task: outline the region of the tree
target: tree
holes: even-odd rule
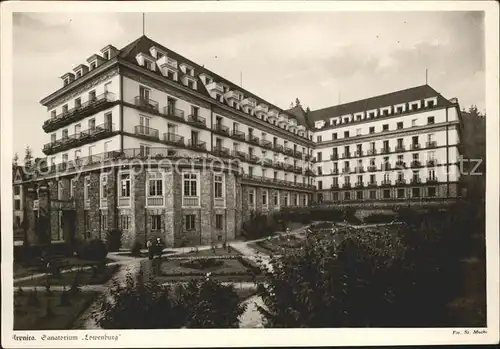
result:
[[[13,165],[17,167],[18,166],[18,162],[19,158],[18,153],[16,152],[13,158]]]
[[[26,169],[30,169],[32,165],[32,159],[33,159],[31,147],[27,146],[25,151],[24,164],[26,168]]]
[[[297,98],[296,97],[295,104],[296,106],[300,106],[301,104],[299,99]]]

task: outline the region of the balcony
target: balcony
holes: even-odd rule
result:
[[[406,184],[406,180],[402,178],[398,179],[395,181],[396,186],[397,185],[402,185]]]
[[[303,169],[301,168],[303,167],[295,166],[294,167],[293,172],[297,174],[302,174]]]
[[[342,173],[345,174],[350,173],[350,168],[349,167],[345,167],[342,169]]]
[[[304,158],[305,161],[309,161],[311,159],[311,155],[307,154],[306,154]]]
[[[415,160],[411,162],[411,168],[417,168],[422,166],[421,162],[417,160]]]
[[[343,189],[350,189],[351,188],[351,184],[349,183],[344,183],[342,186]]]
[[[223,89],[221,85],[219,83],[215,82],[212,82],[206,85],[206,87],[207,91],[212,94],[212,93],[216,93],[223,94]]]
[[[284,147],[284,152],[285,154],[293,156],[294,152],[292,148],[286,147]]]
[[[239,101],[240,97],[239,93],[237,91],[233,90],[226,92],[224,96],[225,96],[225,98],[229,100],[232,99],[236,101]]]
[[[267,105],[263,104],[260,104],[255,107],[255,114],[258,116],[262,117],[263,115],[267,115],[268,109]]]
[[[283,171],[284,167],[284,163],[283,162],[275,161],[274,162],[274,167],[278,169],[282,169]]]
[[[419,177],[412,177],[410,183],[413,184],[420,184],[421,182],[421,178]]]
[[[381,182],[381,186],[391,186],[392,184],[393,183],[389,180],[385,180],[385,179]]]
[[[288,122],[288,118],[283,115],[279,115],[278,120],[278,124],[287,124]]]
[[[260,146],[268,149],[272,149],[272,142],[268,140],[262,139],[260,141]]]
[[[173,107],[171,106],[165,106],[163,110],[163,114],[175,121],[184,121],[184,111]]]
[[[371,165],[367,167],[367,169],[369,172],[373,172],[377,170],[377,169],[375,165]]]
[[[195,127],[202,128],[206,128],[206,119],[198,115],[189,115],[187,118],[186,122],[191,125]]]
[[[218,156],[222,156],[227,157],[230,155],[230,152],[228,148],[220,146],[216,146],[213,151],[212,151],[214,155]]]
[[[135,127],[135,134],[153,139],[159,139],[159,131],[156,129],[148,127],[142,125],[138,125],[136,126]]]
[[[421,148],[419,143],[412,143],[411,146],[411,150],[417,150]]]
[[[363,155],[363,151],[361,150],[359,150],[355,152],[355,156],[358,157],[364,156]]]
[[[284,169],[287,171],[292,171],[294,168],[294,166],[290,164],[285,163],[284,165]]]
[[[148,98],[144,98],[143,96],[136,96],[135,99],[135,105],[138,107],[147,111],[159,112],[159,104],[158,102]]]
[[[219,123],[217,123],[213,125],[213,130],[214,132],[224,136],[229,136],[230,132],[228,127]]]
[[[249,154],[248,161],[255,164],[259,164],[260,163],[260,159],[256,156],[253,154]]]
[[[302,154],[303,156],[302,152],[298,151],[295,150],[294,153],[294,157],[301,159],[302,159]]]
[[[360,166],[359,166],[355,168],[355,173],[363,173],[365,172],[364,167]]]
[[[197,140],[189,139],[191,140],[188,140],[187,146],[192,149],[201,150],[206,150],[206,142],[201,141]]]
[[[330,170],[331,174],[336,175],[340,174],[339,173],[339,172],[338,168],[334,168]]]
[[[399,145],[395,147],[395,151],[397,152],[401,152],[405,151],[405,146],[403,145]]]
[[[233,129],[232,132],[232,137],[237,139],[242,140],[244,141],[246,138],[246,136],[244,132],[237,130]]]
[[[436,148],[437,146],[437,142],[435,141],[428,141],[430,142],[426,142],[426,147],[429,148]]]
[[[377,151],[376,153],[376,149],[370,149],[367,151],[367,155],[376,155]]]
[[[335,161],[339,159],[338,153],[337,155],[336,153],[331,155],[330,156],[330,160]]]
[[[382,170],[380,171],[390,171],[391,169],[391,165],[389,164],[382,164],[380,169]]]
[[[267,158],[263,159],[262,160],[262,165],[265,167],[272,167],[273,165],[273,161],[270,159],[265,159]]]
[[[330,185],[330,188],[333,189],[338,189],[339,188],[339,184],[338,183],[334,183]]]
[[[436,166],[437,163],[435,159],[430,159],[428,160],[427,161],[427,166],[430,167]]]
[[[362,188],[364,187],[364,183],[362,182],[356,182],[355,185],[356,188]]]
[[[368,188],[372,188],[377,187],[377,182],[369,182],[367,185]]]
[[[406,167],[406,163],[403,161],[397,161],[395,164],[396,168],[404,168]]]
[[[259,145],[260,143],[260,139],[258,137],[254,136],[251,134],[249,134],[248,137],[248,142],[253,143],[251,144]]]
[[[427,177],[426,182],[429,183],[437,183],[438,181],[437,177],[433,176],[434,177]]]
[[[45,132],[51,132],[77,121],[80,120],[89,115],[94,114],[109,107],[115,103],[115,94],[108,92],[106,92],[84,103],[45,121],[42,127]]]
[[[350,158],[351,156],[350,152],[348,153],[343,153],[342,158],[346,159],[344,158]]]
[[[315,176],[314,170],[313,172],[311,169],[306,169],[305,171],[305,175],[308,176]]]
[[[100,125],[68,136],[64,136],[54,142],[51,142],[44,145],[43,149],[44,155],[49,155],[76,147],[108,137],[114,133],[114,124],[110,123],[105,123]]]
[[[279,114],[279,113],[276,109],[272,109],[267,112],[267,116],[269,121],[274,120],[278,120]]]
[[[381,148],[380,150],[380,154],[386,154],[391,152],[389,151],[391,151],[389,147],[387,148]]]
[[[178,146],[184,146],[184,137],[182,136],[180,136],[174,133],[163,133],[163,137],[164,141],[170,144]]]
[[[249,156],[245,153],[241,151],[237,150],[233,150],[232,155],[232,156],[240,159],[246,161],[248,157]]]
[[[282,147],[284,146],[276,143],[274,143],[273,146],[274,151],[279,152],[283,152],[284,147]]]

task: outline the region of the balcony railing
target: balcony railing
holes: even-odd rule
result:
[[[187,123],[188,123],[196,127],[206,128],[206,119],[198,115],[194,115],[192,114],[187,116]]]
[[[217,124],[217,123],[213,125],[213,130],[218,133],[229,136],[229,128],[226,126],[221,124]]]
[[[56,130],[58,128],[65,126],[86,116],[96,112],[100,109],[104,108],[110,103],[115,101],[115,95],[109,91],[91,99],[86,102],[81,104],[54,117],[52,117],[44,122],[43,127],[44,131],[49,132]]]
[[[358,173],[363,173],[365,172],[364,167],[360,166],[356,167],[355,168],[355,172]]]
[[[283,148],[284,149],[283,145],[277,144],[273,144],[273,149],[278,152],[283,152]]]
[[[377,186],[377,182],[369,182],[367,185],[367,187],[372,188]]]
[[[135,134],[137,135],[141,135],[157,139],[159,138],[159,131],[156,129],[141,125],[137,125],[136,127],[135,125]]]
[[[351,188],[351,184],[349,183],[344,183],[342,186],[342,188],[348,189],[346,188]]]
[[[332,169],[331,170],[331,174],[336,175],[340,172],[339,171],[338,168],[334,168]]]
[[[330,160],[335,161],[336,159],[337,161],[339,157],[338,154],[334,154],[330,155]]]
[[[276,180],[272,178],[264,177],[251,174],[243,174],[242,178],[245,180],[249,180],[254,181],[260,183],[265,182],[263,183],[268,183],[276,185],[280,185],[289,186],[297,188],[314,189],[313,185],[298,182],[287,180]]]
[[[302,168],[303,167],[295,166],[293,170],[296,174],[301,174],[303,170]]]
[[[431,167],[436,166],[436,162],[437,164],[436,160],[432,159],[428,159],[430,160],[427,160],[427,166]]]
[[[64,136],[57,140],[56,141],[45,144],[43,148],[43,152],[47,155],[52,154],[56,152],[61,151],[87,143],[105,137],[110,133],[114,132],[114,124],[110,123],[105,123],[86,130],[82,131],[69,135]]]
[[[158,207],[164,206],[164,198],[160,196],[161,197],[155,196],[157,197],[147,197],[146,200],[146,206],[150,206],[148,207],[155,206],[160,206]]]
[[[432,177],[427,177],[426,182],[429,183],[436,183],[438,182],[438,178],[434,176]]]
[[[244,132],[242,131],[237,130],[233,129],[232,131],[232,135],[233,137],[241,140],[245,140],[246,138],[246,136]]]
[[[142,108],[147,110],[151,110],[157,112],[159,111],[159,104],[158,102],[148,98],[146,98],[142,96],[136,96],[135,99],[135,105]]]
[[[421,178],[419,177],[413,177],[412,179],[411,177],[410,183],[413,184],[417,184],[421,183]]]
[[[342,169],[342,173],[346,174],[344,173],[350,173],[350,168],[349,167],[345,167]]]
[[[181,121],[184,121],[184,111],[180,109],[177,109],[172,106],[165,106],[163,110],[164,114],[173,119]]]
[[[294,157],[298,158],[302,158],[302,154],[303,156],[302,152],[298,151],[294,151]]]
[[[347,153],[343,153],[342,157],[345,158],[350,158],[351,157],[351,153],[349,152]]]
[[[406,180],[404,179],[397,179],[395,182],[396,185],[402,185],[406,184]]]
[[[395,147],[395,151],[397,152],[401,152],[405,151],[405,146],[403,145],[399,145]]]
[[[428,141],[430,142],[426,142],[426,147],[429,148],[433,148],[437,147],[437,142],[435,141]]]
[[[279,161],[274,161],[274,167],[278,169],[284,169],[284,163]]]
[[[247,154],[241,151],[237,150],[233,150],[232,155],[234,157],[236,157],[242,160],[247,160],[248,156]]]
[[[260,159],[255,155],[253,154],[249,154],[249,158],[248,156],[249,161],[256,164],[259,163]]]
[[[196,207],[200,206],[200,197],[183,197],[182,204],[183,207]]]
[[[273,161],[270,159],[263,159],[262,162],[263,166],[268,167],[272,167],[273,165]]]
[[[378,170],[377,169],[375,165],[371,165],[367,167],[367,170],[371,172],[374,171]]]
[[[422,166],[420,161],[416,160],[415,160],[411,162],[411,167],[413,168],[417,168]]]
[[[364,156],[363,155],[363,151],[361,150],[359,150],[355,152],[355,156],[358,157]]]
[[[288,155],[293,155],[294,152],[292,148],[286,147],[284,147],[284,153]]]
[[[309,161],[311,159],[311,155],[307,154],[306,154],[304,158],[305,161]]]
[[[175,145],[184,146],[184,137],[173,133],[163,133],[163,135],[164,141]]]
[[[291,164],[289,164],[285,163],[284,165],[284,169],[287,171],[292,171],[294,168],[295,167]]]
[[[382,186],[389,186],[393,183],[389,180],[383,180],[381,183]]]
[[[406,166],[406,162],[402,161],[397,161],[395,164],[396,167],[399,168],[405,168]]]
[[[356,182],[355,185],[356,188],[362,188],[364,187],[364,183],[362,182]]]
[[[420,144],[418,143],[412,143],[411,146],[411,150],[415,150],[420,149]]]
[[[382,164],[380,169],[383,171],[387,171],[391,170],[391,165],[389,164]]]
[[[380,151],[381,154],[385,154],[390,153],[391,149],[390,151],[390,147],[386,148],[381,148]]]
[[[230,150],[228,148],[220,146],[216,146],[213,151],[214,154],[220,156],[229,156],[230,152]]]
[[[272,142],[268,140],[262,139],[260,141],[260,146],[270,149],[272,148]]]
[[[203,141],[190,139],[188,142],[187,146],[190,148],[201,150],[206,150],[206,142]]]
[[[367,151],[367,155],[375,155],[377,153],[376,150],[377,149],[370,149]]]
[[[248,137],[248,141],[251,143],[258,145],[260,144],[260,139],[258,137],[254,136],[251,134],[249,134]]]

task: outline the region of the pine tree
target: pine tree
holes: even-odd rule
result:
[[[18,166],[18,162],[19,158],[18,153],[16,152],[13,158],[13,165],[17,167]]]
[[[30,169],[32,165],[32,161],[33,157],[31,148],[28,146],[27,145],[25,152],[24,164],[26,168],[26,169]]]

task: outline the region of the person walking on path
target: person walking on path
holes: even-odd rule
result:
[[[152,260],[154,256],[154,252],[153,243],[150,241],[152,240],[148,240],[146,244],[146,245],[148,252],[148,256],[149,260]]]

